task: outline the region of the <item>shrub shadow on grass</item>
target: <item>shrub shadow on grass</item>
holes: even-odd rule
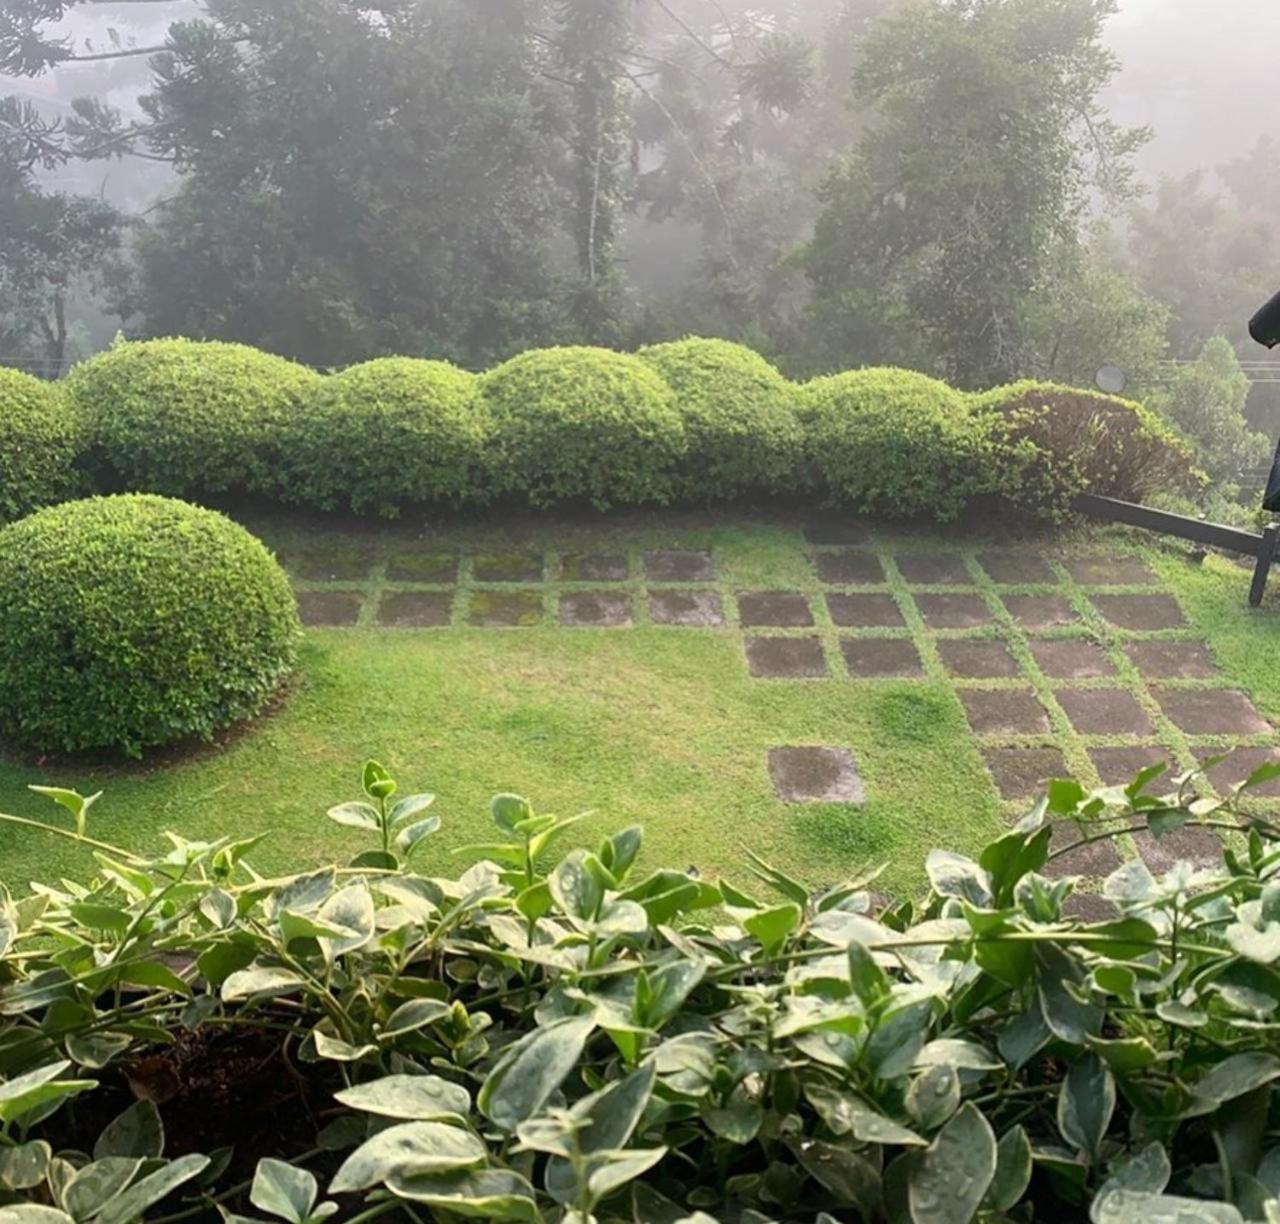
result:
[[[297,693],[306,686],[307,678],[301,667],[283,683],[254,717],[238,721],[218,732],[209,740],[193,738],[150,751],[140,760],[130,760],[108,751],[35,754],[0,740],[0,762],[15,768],[57,771],[60,779],[73,772],[92,779],[135,779],[213,759],[265,730],[288,706]],[[56,785],[68,785],[61,779]]]

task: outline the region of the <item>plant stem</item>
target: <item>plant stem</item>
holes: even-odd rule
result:
[[[134,864],[145,865],[149,860],[121,848],[78,833],[74,830],[65,829],[44,822],[0,812],[0,822],[13,824],[50,834],[109,853],[114,857],[123,858]]]

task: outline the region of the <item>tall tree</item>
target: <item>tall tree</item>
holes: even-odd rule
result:
[[[1224,337],[1213,337],[1206,343],[1197,361],[1179,366],[1155,399],[1162,411],[1195,444],[1201,465],[1220,485],[1230,484],[1267,463],[1272,447],[1266,436],[1250,429],[1243,413],[1251,388],[1232,346]]]
[[[928,368],[970,387],[990,384],[1023,374],[1033,347],[1027,305],[1062,265],[1063,251],[1078,248],[1094,192],[1115,205],[1133,193],[1132,156],[1148,136],[1144,130],[1123,130],[1109,120],[1099,98],[1118,68],[1102,41],[1103,22],[1116,10],[1113,0],[914,0],[873,28],[862,46],[856,94],[875,114],[847,160],[823,187],[823,212],[804,260],[816,294],[812,315],[826,365],[894,360]]]
[[[571,230],[577,254],[579,281],[573,302],[573,316],[584,338],[599,344],[616,344],[622,336],[623,288],[618,259],[622,219],[628,196],[630,134],[627,118],[627,72],[624,61],[632,49],[632,0],[561,0],[555,41],[560,79],[570,87],[572,119],[569,138],[573,205]]]
[[[77,287],[98,290],[122,241],[122,217],[102,200],[43,191],[35,180],[35,170],[49,159],[40,139],[30,138],[42,128],[38,115],[12,98],[0,99],[0,362],[20,365],[49,378],[62,374],[68,355],[68,298]]]
[[[849,145],[859,120],[849,101],[856,44],[874,17],[889,9],[896,0],[818,0],[802,5],[776,0],[746,4],[738,0],[653,0],[645,46],[651,61],[636,74],[635,129],[644,164],[637,191],[645,231],[636,240],[661,249],[659,226],[693,227],[698,239],[689,282],[651,305],[645,338],[694,331],[725,336],[782,352],[794,340],[807,294],[803,276],[788,257],[810,235],[817,212],[815,190],[829,170],[836,150]]]
[[[155,222],[141,240],[141,308],[151,329],[246,340],[316,364],[338,364],[385,352],[421,353],[480,366],[556,335],[564,291],[551,254],[561,210],[555,173],[563,155],[555,138],[556,110],[530,50],[529,16],[537,6],[521,0],[387,0],[375,6],[358,0],[209,0],[207,19],[173,26],[167,49],[154,60],[158,85],[144,101],[151,123],[149,146],[184,172],[180,190],[157,210]]]

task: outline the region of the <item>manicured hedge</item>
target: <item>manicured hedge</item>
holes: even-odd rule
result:
[[[296,605],[286,575],[264,545],[219,513],[153,495],[124,495],[71,502],[43,510],[0,531],[0,730],[8,740],[38,751],[119,750],[129,755],[190,738],[207,739],[236,720],[256,715],[293,669],[299,629]]]
[[[65,500],[83,491],[83,478],[78,468],[84,446],[84,433],[81,422],[60,385],[41,380],[15,370],[0,367],[0,522],[18,518],[41,506]]]
[[[494,420],[494,478],[501,492],[524,495],[535,506],[586,500],[603,510],[616,505],[667,503],[675,493],[677,464],[686,453],[686,434],[671,389],[648,365],[635,357],[589,346],[538,350],[517,356],[484,376],[483,391]]]
[[[301,365],[243,345],[175,339],[119,344],[73,369],[66,381],[67,390],[87,418],[94,455],[105,487],[179,496],[233,490],[277,495],[283,489],[283,429],[305,400],[316,392],[321,377]]]
[[[981,422],[969,408],[964,396],[937,380],[906,370],[869,368],[816,380],[803,388],[801,406],[810,459],[825,494],[834,501],[866,513],[895,518],[929,516],[944,521],[956,518],[978,494],[991,492],[996,476],[996,461]]]
[[[1089,390],[1025,380],[969,398],[973,409],[986,423],[1001,460],[1000,491],[1007,500],[1033,513],[1059,517],[1068,510],[1073,497],[1084,491],[1141,502],[1153,496],[1189,492],[1201,486],[1205,478],[1196,469],[1193,449],[1180,435],[1144,405]]]
[[[689,447],[678,475],[678,496],[692,500],[729,500],[744,494],[779,491],[793,486],[804,442],[796,413],[797,390],[773,366],[749,348],[719,340],[691,338],[644,348],[637,355],[659,373],[675,393],[676,406],[684,422]]]
[[[0,514],[10,514],[75,491],[74,461],[100,491],[252,494],[315,508],[396,514],[409,505],[479,507],[499,497],[536,506],[588,502],[599,508],[720,500],[765,494],[804,497],[880,516],[953,519],[975,504],[1011,507],[1050,519],[1063,516],[1083,489],[1132,500],[1194,491],[1203,483],[1188,445],[1153,412],[1135,403],[1088,391],[1028,382],[968,396],[922,374],[900,369],[863,369],[793,385],[754,352],[726,341],[691,338],[627,354],[587,347],[532,350],[478,377],[437,361],[384,357],[327,377],[241,345],[172,340],[119,345],[76,368],[65,385],[74,412],[39,411],[21,430],[57,432],[57,442],[37,459],[28,448],[12,476],[0,454]],[[82,419],[87,449],[75,442],[76,419]]]
[[[284,427],[288,500],[327,509],[349,506],[355,513],[374,511],[391,517],[405,504],[441,502],[456,506],[486,501],[486,446],[490,429],[476,376],[443,362],[388,357],[358,365],[321,382]]]

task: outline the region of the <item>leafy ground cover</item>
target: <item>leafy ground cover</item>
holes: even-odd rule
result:
[[[478,839],[492,793],[517,786],[548,812],[595,811],[580,829],[586,843],[623,824],[644,822],[653,859],[715,873],[740,863],[744,846],[811,880],[834,879],[868,860],[890,861],[889,888],[910,887],[930,845],[973,850],[991,838],[1043,779],[1066,771],[1089,782],[1162,753],[1184,767],[1211,751],[1242,744],[1265,757],[1275,736],[1261,718],[1280,718],[1280,670],[1272,665],[1276,605],[1249,613],[1241,571],[1218,557],[1197,566],[1142,541],[1058,536],[1046,554],[1040,544],[899,529],[817,531],[807,538],[802,518],[663,514],[460,526],[431,530],[248,516],[249,525],[281,553],[314,620],[354,618],[353,625],[309,629],[298,688],[278,712],[221,746],[132,769],[10,758],[0,765],[0,808],[30,811],[29,783],[107,790],[93,812],[102,837],[139,844],[172,827],[193,838],[269,829],[259,860],[265,869],[349,855],[351,836],[322,818],[333,797],[351,787],[350,762],[371,756],[439,791],[443,848]],[[769,772],[771,748],[825,746],[852,752],[866,802],[784,802]],[[11,882],[83,870],[82,852],[0,832],[0,877]],[[1189,733],[1175,699],[1186,688],[1213,707]],[[1241,722],[1230,730],[1207,731],[1224,700]],[[1067,858],[1073,870],[1101,877],[1111,864]],[[602,616],[631,622],[614,628],[560,623]],[[800,598],[780,607],[743,597],[764,592]],[[777,668],[820,671],[810,678],[775,678]]]

